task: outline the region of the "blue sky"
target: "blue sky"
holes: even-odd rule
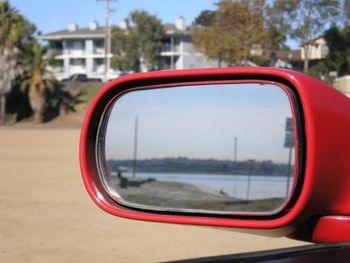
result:
[[[105,2],[99,2],[96,0],[60,0],[56,1],[40,0],[10,0],[10,3],[31,21],[35,23],[38,29],[43,33],[47,33],[63,29],[67,27],[70,22],[75,22],[81,27],[85,27],[93,20],[97,20],[100,24],[104,24],[105,16]],[[178,0],[174,1],[148,0],[119,0],[111,2],[111,6],[114,11],[112,14],[112,24],[118,24],[132,11],[136,9],[141,9],[155,15],[163,21],[173,23],[178,16],[183,16],[188,24],[192,22],[197,15],[203,10],[208,9],[215,9],[214,0]]]
[[[61,0],[57,1],[39,0],[9,0],[11,4],[30,20],[36,24],[38,30],[44,34],[67,28],[70,23],[75,22],[81,27],[87,27],[92,20],[97,20],[102,26],[105,22],[105,2],[97,0]],[[183,16],[186,20],[186,24],[191,24],[201,11],[206,10],[214,10],[216,0],[162,0],[118,0],[110,2],[113,10],[112,17],[112,24],[119,24],[123,19],[127,17],[130,12],[136,9],[144,10],[158,17],[165,23],[174,23],[179,16]],[[294,40],[287,43],[293,48],[299,47]]]

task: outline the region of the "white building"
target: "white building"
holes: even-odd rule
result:
[[[350,98],[350,76],[348,75],[347,75],[335,79],[334,83],[334,87],[339,91],[341,92]]]
[[[163,40],[163,46],[160,52],[162,63],[161,69],[181,69],[204,68],[218,67],[218,61],[207,58],[205,55],[195,50],[190,37],[190,33],[188,27],[186,27],[185,21],[183,17],[179,17],[174,24],[165,24],[164,27],[166,36]]]
[[[308,56],[310,60],[316,60],[323,59],[328,55],[329,51],[326,41],[322,36],[319,37],[309,42],[304,44],[303,46],[308,46],[308,52],[309,56]],[[301,50],[301,58],[304,60],[306,56],[304,47]]]
[[[105,55],[104,40],[105,36],[104,27],[99,27],[96,22],[91,22],[88,28],[80,28],[74,23],[70,24],[67,29],[39,36],[38,39],[48,41],[49,45],[49,51],[53,53],[56,61],[55,65],[52,69],[57,79],[61,80],[65,78],[68,78],[74,74],[85,74],[90,78],[94,78],[102,80],[104,79],[104,63]],[[118,71],[109,70],[107,75],[109,80],[118,76]],[[108,54],[108,58],[112,58],[112,54]]]
[[[104,79],[104,69],[105,47],[104,42],[105,36],[104,27],[99,27],[96,22],[92,22],[88,28],[80,28],[75,24],[70,24],[67,29],[39,36],[38,39],[49,42],[49,50],[55,54],[56,65],[52,69],[57,79],[61,80],[65,78],[68,78],[74,74],[86,74],[89,78]],[[218,62],[214,60],[209,59],[201,53],[197,52],[194,48],[191,41],[188,28],[186,26],[184,18],[181,17],[176,20],[175,24],[164,24],[166,35],[163,41],[163,45],[159,53],[161,60],[160,70],[173,69],[205,68],[218,66]],[[110,69],[108,75],[108,79],[112,79],[118,77],[120,72],[117,70]],[[148,71],[147,67],[143,64],[141,58],[141,71]],[[113,57],[113,54],[108,54],[109,59]]]

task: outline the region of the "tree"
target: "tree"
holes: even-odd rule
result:
[[[350,0],[343,0],[343,20],[345,25],[347,25],[350,21]]]
[[[345,75],[350,74],[350,26],[346,26],[342,29],[334,25],[325,32],[324,36],[327,43],[328,49],[329,47],[329,52],[325,59],[325,64],[328,71],[337,71],[338,75],[341,76]]]
[[[28,78],[22,84],[23,89],[29,89],[28,92],[29,101],[32,109],[34,113],[34,118],[36,123],[42,123],[44,119],[44,113],[47,94],[48,90],[54,92],[55,88],[58,84],[58,83],[51,73],[47,70],[49,62],[47,58],[47,48],[42,46],[38,43],[34,43],[31,50],[29,50],[30,54],[26,65],[25,64]]]
[[[112,44],[112,49],[116,56],[114,63],[128,70],[135,70],[136,68],[140,69],[140,64],[146,67],[146,71],[158,68],[159,60],[159,51],[162,45],[162,40],[165,34],[163,26],[160,20],[155,16],[151,15],[144,11],[133,11],[127,20],[127,24],[126,29],[115,28],[113,31]]]
[[[134,34],[130,34],[130,29],[128,28],[124,30],[118,27],[114,27],[112,30],[112,51],[113,55],[112,62],[113,67],[117,68],[124,71],[125,70],[139,71],[140,67],[140,55],[138,51],[138,45],[137,40],[134,36]]]
[[[234,1],[226,0],[222,0],[217,4],[218,8],[213,15],[212,22],[207,26],[199,26],[195,28],[191,35],[196,48],[210,58],[219,60],[219,66],[221,66],[221,61],[225,61],[229,65],[246,63],[251,51],[255,45],[264,46],[267,42],[268,38],[268,34],[264,24],[264,12],[265,0],[250,1],[240,0]]]
[[[27,21],[24,17],[20,15],[16,9],[12,8],[7,1],[0,1],[0,124],[5,123],[6,105],[6,94],[10,92],[14,81],[16,77],[18,61],[19,61],[21,53],[21,49],[25,43],[31,39],[31,37],[35,30],[34,26]]]
[[[299,1],[291,0],[275,0],[270,8],[271,18],[275,24],[286,28],[290,37],[298,41],[305,54],[304,59],[304,72],[307,72],[309,68],[310,53],[314,40],[318,37],[320,37],[326,25],[330,23],[337,18],[339,14],[340,2],[339,0],[297,0]]]
[[[215,11],[208,10],[204,10],[196,17],[193,23],[193,25],[202,26],[211,26],[213,24],[215,13]]]
[[[288,50],[290,49],[286,43],[287,41],[287,35],[285,34],[285,30],[282,29],[272,23],[269,23],[268,28],[268,32],[270,41],[269,44],[269,48],[273,50]]]

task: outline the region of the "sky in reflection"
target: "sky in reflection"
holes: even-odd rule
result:
[[[218,159],[229,160],[234,158],[234,141],[237,136],[237,160],[253,159],[258,160],[271,160],[275,162],[287,162],[289,150],[284,147],[286,118],[292,116],[291,107],[287,94],[280,87],[270,84],[226,84],[191,86],[135,91],[126,94],[119,98],[112,106],[106,133],[106,159],[133,159],[135,118],[138,117],[138,159],[174,157],[182,157],[204,159]]]

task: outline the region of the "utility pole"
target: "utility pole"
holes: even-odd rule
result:
[[[104,81],[107,82],[108,82],[108,76],[110,68],[111,63],[109,55],[111,52],[111,26],[110,22],[111,12],[113,11],[110,7],[110,2],[116,0],[96,0],[99,2],[106,2],[105,24],[105,31],[104,48],[105,52],[104,61]]]
[[[171,63],[170,69],[173,70],[175,69],[175,65],[174,60],[175,60],[174,55],[175,50],[174,47],[174,36],[172,36],[170,37],[171,43],[170,49],[171,55],[171,61],[170,65]]]

